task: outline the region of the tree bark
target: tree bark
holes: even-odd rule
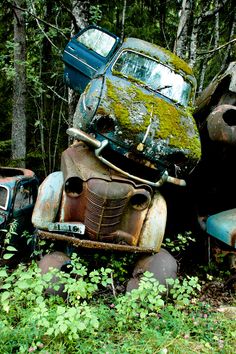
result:
[[[20,9],[14,8],[14,65],[15,73],[13,85],[13,108],[12,131],[12,159],[16,160],[18,167],[25,167],[26,151],[26,67],[25,63],[26,57],[26,44],[25,25],[23,13]],[[24,5],[22,0],[18,0],[14,3],[19,6],[23,6]]]
[[[88,22],[89,6],[89,1],[79,1],[73,0],[72,3],[72,11],[73,19],[72,23],[71,36],[73,36],[77,31],[82,29],[88,25],[89,21]],[[68,114],[69,120],[68,124],[70,128],[72,126],[73,118],[77,103],[79,96],[76,92],[69,88],[68,91]],[[70,142],[70,138],[68,138],[69,140],[69,144]]]
[[[124,0],[123,5],[122,17],[121,28],[121,39],[123,42],[125,29],[125,24],[126,10],[127,2],[128,1]]]
[[[188,55],[188,45],[187,47],[188,39],[188,32],[189,20],[191,15],[192,9],[192,1],[190,0],[183,0],[182,2],[182,6],[180,14],[180,18],[177,32],[175,44],[174,51],[178,56],[184,59],[186,59],[186,52]]]
[[[72,33],[77,32],[82,29],[89,25],[89,21],[88,23],[89,7],[89,1],[86,0],[82,1],[72,0],[72,10],[73,18]]]

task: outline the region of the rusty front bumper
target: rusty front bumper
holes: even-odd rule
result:
[[[74,246],[79,248],[81,247],[82,248],[109,250],[138,253],[156,253],[156,251],[152,248],[144,248],[136,246],[131,246],[124,244],[117,244],[97,241],[85,240],[80,239],[76,237],[65,235],[54,233],[40,230],[39,229],[37,233],[39,237],[39,238],[46,239],[48,239],[52,241],[62,241],[67,242]]]

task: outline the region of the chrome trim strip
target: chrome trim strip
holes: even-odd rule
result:
[[[72,54],[66,50],[65,49],[65,53],[66,53],[72,57],[79,61],[91,69],[96,72],[98,70],[96,69],[87,63],[83,60]]]
[[[111,168],[120,173],[121,173],[127,177],[142,183],[144,183],[156,188],[161,186],[166,182],[174,184],[181,186],[186,186],[186,181],[183,179],[181,179],[169,176],[167,170],[165,170],[161,177],[157,182],[153,182],[145,179],[140,178],[129,173],[121,169],[110,162],[100,155],[102,150],[107,146],[108,142],[107,138],[101,142],[98,140],[92,137],[81,130],[77,128],[70,128],[66,130],[67,134],[75,138],[83,141],[91,146],[95,148],[95,153],[96,157],[106,165]]]

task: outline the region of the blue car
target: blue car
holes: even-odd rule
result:
[[[196,82],[191,69],[184,61],[165,49],[137,38],[126,38],[122,44],[118,37],[97,26],[89,26],[71,39],[64,50],[63,59],[65,65],[64,78],[67,85],[81,94],[74,117],[73,127],[93,135],[99,141],[108,140],[108,146],[113,153],[141,163],[152,168],[161,176],[166,172],[171,176],[184,180],[199,161],[201,154],[200,138],[196,124],[191,112],[193,107],[196,87]]]

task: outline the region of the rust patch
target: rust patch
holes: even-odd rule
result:
[[[53,241],[60,241],[67,242],[78,248],[84,248],[106,250],[111,250],[127,252],[148,253],[155,253],[155,250],[151,248],[146,248],[146,249],[139,247],[119,244],[115,244],[95,241],[87,240],[82,240],[78,238],[71,236],[63,235],[55,233],[38,230],[38,236],[41,238],[45,239],[49,239]]]
[[[231,238],[231,243],[232,247],[236,247],[236,230],[232,233]]]

